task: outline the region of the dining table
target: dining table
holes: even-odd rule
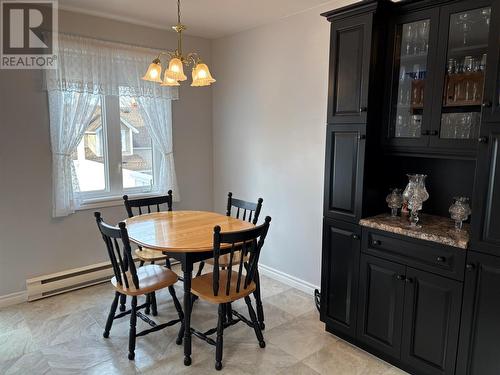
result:
[[[161,252],[180,262],[183,275],[184,296],[183,300],[184,320],[184,364],[188,367],[191,363],[191,342],[192,332],[190,323],[192,307],[191,284],[194,263],[213,258],[213,235],[215,226],[221,226],[221,232],[246,230],[255,227],[252,223],[218,213],[205,211],[167,211],[140,215],[129,218],[125,220],[130,241],[142,247]],[[221,254],[229,252],[232,244],[221,244]]]

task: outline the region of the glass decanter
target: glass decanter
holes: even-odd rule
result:
[[[451,217],[455,222],[455,230],[461,230],[463,225],[463,221],[467,220],[468,217],[471,213],[471,209],[469,203],[469,198],[465,197],[457,197],[453,198],[455,202],[450,206],[449,211]]]
[[[403,196],[408,203],[408,208],[410,211],[410,226],[414,228],[418,228],[422,227],[418,225],[419,218],[418,213],[422,208],[423,202],[429,198],[429,195],[426,189],[425,182],[427,175],[419,174],[408,174],[409,182],[404,191]]]
[[[391,217],[396,218],[398,215],[398,210],[402,207],[403,203],[402,189],[395,188],[391,189],[391,193],[386,197],[386,201],[387,203],[389,208],[391,208]]]

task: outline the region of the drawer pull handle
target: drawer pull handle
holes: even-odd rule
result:
[[[352,239],[357,240],[359,239],[359,236],[357,234],[353,234],[352,237]]]
[[[377,246],[381,245],[381,241],[377,240],[373,240],[372,243],[372,245]]]
[[[396,278],[397,280],[401,281],[405,280],[405,276],[403,275],[397,275]]]
[[[407,278],[406,277],[405,282],[410,284],[413,283],[413,279],[409,278]]]
[[[437,258],[437,262],[439,262],[444,263],[446,260],[446,258],[441,256],[438,256]]]

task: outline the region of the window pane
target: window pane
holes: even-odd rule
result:
[[[127,96],[120,96],[120,120],[121,138],[122,160],[123,189],[146,187],[150,188],[153,184],[153,156],[152,141],[138,109],[138,104],[135,99]]]
[[[72,159],[79,185],[80,192],[100,191],[106,189],[105,166],[105,135],[104,122],[102,119],[102,107],[99,103],[88,125],[83,138],[72,155]]]

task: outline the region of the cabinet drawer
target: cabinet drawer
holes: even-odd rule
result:
[[[362,251],[368,254],[398,262],[409,266],[438,274],[459,280],[463,280],[465,266],[466,250],[442,245],[426,241],[405,237],[390,233],[372,229],[363,228],[362,237]]]

